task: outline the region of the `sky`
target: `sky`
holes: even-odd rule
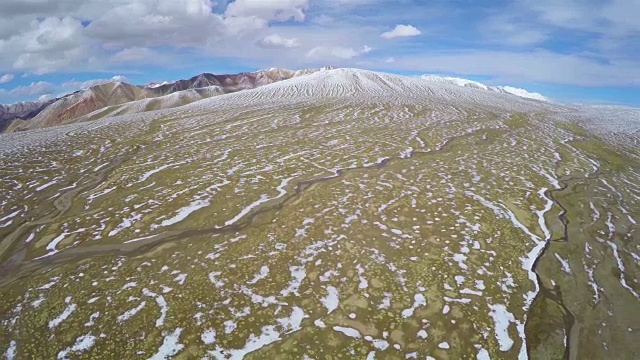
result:
[[[296,69],[327,66],[360,68],[412,76],[430,73],[461,77],[493,85],[509,85],[541,93],[555,101],[566,103],[606,103],[640,106],[640,0],[479,0],[162,0],[0,0],[0,104],[54,97],[102,82],[117,80],[140,84],[189,78],[203,72],[226,74],[274,67]]]

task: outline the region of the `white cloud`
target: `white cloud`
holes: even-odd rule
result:
[[[87,35],[96,41],[108,47],[115,48],[162,46],[203,46],[220,37],[224,34],[225,28],[222,17],[212,12],[212,4],[210,0],[129,0],[112,8],[93,21],[86,29]]]
[[[338,7],[342,8],[347,7],[352,8],[361,6],[366,5],[370,5],[374,4],[379,3],[382,1],[380,0],[326,0],[324,1],[333,7]]]
[[[253,16],[270,21],[286,21],[293,20],[303,22],[305,18],[305,12],[309,5],[309,0],[237,0],[229,4],[225,12],[225,16],[238,17],[248,17]]]
[[[128,81],[128,80],[125,76],[121,75],[115,75],[110,79],[111,81],[124,82]]]
[[[640,14],[640,2],[632,0],[613,0],[604,10],[602,14],[607,20],[609,20],[613,28],[612,33],[616,35],[624,35],[639,32],[640,30],[640,22],[638,22],[638,14]]]
[[[58,71],[119,73],[130,67],[142,68],[151,64],[167,68],[188,66],[192,61],[197,68],[207,59],[234,58],[243,66],[260,68],[275,67],[297,68],[322,66],[328,63],[338,66],[363,66],[393,70],[413,70],[498,76],[511,83],[523,80],[589,86],[636,86],[640,83],[639,42],[640,23],[634,15],[640,12],[640,2],[633,0],[612,0],[596,2],[577,0],[519,0],[480,15],[477,8],[458,9],[449,17],[445,15],[455,6],[443,1],[438,4],[403,1],[403,6],[387,10],[383,18],[375,12],[382,0],[131,0],[0,0],[0,74],[24,71],[30,75]],[[451,48],[432,53],[404,41],[382,40],[421,35],[422,23],[429,23],[429,33],[436,34]],[[562,51],[544,50],[546,40],[561,34],[567,40]],[[502,51],[482,50],[482,45],[498,45]],[[363,56],[372,50],[361,44],[376,46],[375,55]],[[493,14],[488,22],[485,14]]]
[[[314,17],[311,21],[314,23],[322,26],[326,26],[331,24],[336,20],[333,18],[325,14],[321,14],[321,15]]]
[[[328,2],[337,4],[342,5],[359,5],[370,4],[380,2],[380,0],[328,0]]]
[[[488,18],[482,25],[481,31],[485,33],[485,37],[491,42],[498,43],[502,45],[525,46],[529,46],[541,43],[550,37],[548,28],[525,23],[517,18],[504,14]]]
[[[271,48],[299,48],[302,42],[290,36],[270,36],[271,23],[291,20],[304,21],[310,0],[238,0],[220,2],[226,8],[224,13],[213,11],[217,3],[212,0],[69,0],[62,2],[50,0],[0,0],[0,71],[14,69],[32,73],[41,74],[64,70],[85,71],[107,71],[126,63],[154,64],[168,66],[178,57],[195,56],[205,53],[210,56],[237,57],[248,59],[254,58],[258,47],[265,49],[260,57],[281,57],[278,53],[266,49]],[[305,43],[310,47],[323,42],[319,40]],[[298,50],[299,57],[303,59],[307,49]],[[174,54],[173,49],[185,50]]]
[[[159,54],[157,54],[148,48],[140,47],[132,47],[121,50],[112,56],[111,60],[115,62],[134,62],[144,60],[150,60]]]
[[[68,70],[79,71],[118,71],[124,65],[146,65],[151,63],[165,67],[175,66],[186,58],[205,56],[238,58],[257,67],[285,66],[292,67],[316,66],[306,55],[312,49],[319,47],[311,55],[325,53],[317,58],[321,65],[324,58],[352,59],[370,51],[359,46],[378,40],[375,24],[356,25],[337,17],[333,19],[328,3],[317,4],[316,18],[323,26],[307,22],[277,26],[278,21],[306,20],[306,13],[311,5],[310,0],[240,0],[219,2],[224,14],[214,10],[215,2],[211,0],[70,0],[63,2],[48,0],[35,0],[31,5],[19,0],[0,0],[3,5],[8,1],[12,4],[10,13],[0,12],[0,71],[14,69],[39,74]],[[14,24],[9,15],[17,17],[31,16],[26,29]],[[1,34],[6,20],[16,27],[13,35],[3,38]],[[272,51],[275,49],[290,49],[286,52]],[[370,2],[357,0],[351,4]],[[349,61],[340,65],[354,65]]]
[[[4,84],[12,81],[15,77],[13,74],[9,73],[0,76],[0,84]]]
[[[421,35],[421,31],[415,27],[411,25],[397,25],[393,30],[383,33],[380,37],[384,39],[391,39],[401,37],[409,37]]]
[[[127,82],[127,77],[120,75],[116,75],[109,79],[93,79],[81,82],[73,80],[66,82],[61,85],[63,88],[76,89],[84,89],[92,87],[98,85],[111,82]]]
[[[544,50],[523,52],[491,51],[458,52],[417,54],[412,56],[404,56],[393,64],[394,69],[412,70],[416,71],[494,76],[502,83],[525,81],[583,86],[640,86],[640,61],[617,61],[609,63],[603,63],[589,57],[556,53]]]
[[[223,34],[228,38],[217,39],[220,41],[216,44],[216,48],[222,42],[237,42],[236,40],[246,36],[259,35],[261,31],[267,29],[268,25],[268,21],[254,16],[249,17],[227,17],[223,19],[224,29],[225,33]]]
[[[265,48],[292,48],[299,47],[300,44],[297,38],[285,38],[277,34],[273,34],[268,36],[267,36],[257,42],[258,45]]]
[[[365,46],[360,49],[355,49],[350,47],[334,46],[319,46],[312,49],[307,53],[306,57],[313,59],[328,59],[332,58],[347,59],[351,59],[362,55],[368,53],[373,50],[370,46]]]
[[[53,98],[52,94],[44,94],[38,97],[38,101],[43,102],[49,100]]]
[[[245,10],[253,9],[265,17],[238,14],[227,16],[212,11],[215,4],[212,0],[70,0],[65,2],[39,1],[30,3],[14,0],[2,0],[0,16],[0,69],[17,69],[38,74],[71,69],[105,70],[112,64],[140,61],[148,62],[153,55],[155,64],[161,62],[153,48],[162,47],[214,49],[224,42],[230,43],[245,37],[250,37],[250,44],[254,45],[259,32],[267,28],[269,20],[288,20],[287,13],[299,19],[309,0],[236,1],[234,6],[245,6]],[[88,20],[84,25],[79,19]]]
[[[55,88],[51,83],[43,81],[37,81],[25,86],[20,86],[8,91],[0,88],[0,94],[4,95],[11,98],[20,98],[38,96],[52,93]]]
[[[599,33],[606,36],[617,37],[629,35],[640,31],[640,24],[637,20],[637,15],[640,11],[640,3],[636,0],[616,0],[596,2],[576,0],[525,0],[520,3],[525,10],[532,11],[539,21],[559,28],[570,29],[576,29],[589,32]],[[513,11],[522,12],[523,8],[518,8]]]
[[[46,73],[68,65],[86,57],[86,40],[82,34],[82,24],[77,20],[70,17],[59,18],[49,17],[42,20],[33,20],[28,30],[4,40],[0,40],[0,52],[5,60],[12,61],[11,66],[16,69],[25,70],[32,70],[38,73]]]

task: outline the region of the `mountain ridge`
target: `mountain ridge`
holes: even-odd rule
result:
[[[254,72],[243,72],[236,74],[229,74],[217,75],[209,73],[203,73],[190,78],[171,82],[164,82],[160,84],[134,85],[119,81],[111,81],[75,91],[60,97],[42,102],[29,102],[28,110],[21,110],[26,106],[21,103],[10,105],[0,105],[0,132],[12,132],[64,124],[106,108],[131,103],[137,101],[164,97],[172,94],[190,91],[172,98],[177,98],[181,101],[168,101],[168,106],[157,102],[151,105],[151,109],[179,106],[208,97],[257,87],[322,70],[329,67],[317,69],[292,70],[271,68]],[[203,91],[193,91],[191,90],[208,89]]]
[[[520,109],[524,111],[537,109],[550,110],[565,117],[588,118],[590,123],[616,131],[638,132],[637,109],[601,108],[597,109],[578,105],[566,105],[549,101],[542,95],[511,87],[492,87],[471,80],[430,75],[414,77],[357,69],[324,67],[317,69],[292,70],[271,68],[254,72],[228,75],[200,74],[188,79],[144,85],[134,85],[117,81],[100,84],[42,103],[37,102],[27,103],[12,109],[22,109],[21,113],[12,118],[4,111],[4,118],[0,118],[0,131],[7,133],[72,123],[96,120],[103,118],[179,107],[209,98],[241,92],[240,97],[232,96],[232,100],[250,102],[253,97],[269,98],[276,102],[279,98],[306,97],[324,97],[393,96],[400,100],[404,98],[418,97],[440,102],[464,101],[480,105],[488,103],[496,104],[506,109]],[[203,103],[216,107],[216,101]],[[243,91],[261,88],[265,91]]]
[[[534,92],[530,92],[525,89],[508,86],[489,86],[479,82],[462,78],[452,77],[447,77],[431,74],[426,74],[419,77],[422,79],[435,82],[448,83],[463,87],[470,87],[489,91],[505,93],[525,98],[542,101],[551,102],[551,100],[542,94]]]

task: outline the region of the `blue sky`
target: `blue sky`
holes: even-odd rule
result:
[[[541,93],[558,102],[612,103],[640,106],[640,21],[640,0],[536,0],[498,1],[334,0],[188,0],[1,0],[0,8],[0,104],[61,95],[95,83],[116,79],[138,84],[191,77],[201,72],[234,73],[271,67],[304,68],[325,66],[354,67],[410,75],[433,73],[462,77],[494,85],[509,85]]]

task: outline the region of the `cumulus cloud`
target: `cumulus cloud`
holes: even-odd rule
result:
[[[39,95],[38,100],[39,102],[43,102],[49,100],[53,98],[53,95],[51,94],[44,94],[40,96]]]
[[[0,84],[4,84],[12,81],[15,77],[13,74],[9,73],[0,76]]]
[[[309,0],[236,0],[228,5],[224,15],[235,17],[240,16],[244,17],[253,16],[270,21],[286,21],[293,20],[301,22],[305,20],[305,12],[309,5]]]
[[[115,62],[134,62],[144,60],[149,60],[158,55],[148,48],[140,47],[133,47],[124,49],[118,52],[112,56],[111,60]]]
[[[268,27],[269,22],[296,20],[303,21],[309,0],[237,0],[231,3],[224,14],[213,11],[215,4],[212,0],[72,0],[61,2],[39,0],[31,2],[4,0],[0,4],[0,65],[0,69],[16,69],[41,74],[73,68],[102,70],[112,64],[148,60],[155,47],[189,48],[216,49],[222,43],[235,41],[250,36],[250,44],[255,44],[257,35]],[[286,42],[281,45],[292,46]]]
[[[8,59],[14,58],[12,68],[23,70],[33,70],[37,73],[46,73],[79,60],[83,58],[86,54],[85,40],[82,34],[83,25],[79,21],[70,17],[58,18],[49,17],[41,20],[33,20],[28,30],[4,40],[0,40],[0,52]]]
[[[357,57],[361,55],[366,54],[373,50],[370,46],[365,46],[360,49],[355,49],[350,47],[334,46],[319,46],[310,50],[307,54],[307,58],[318,59],[338,58],[341,59],[351,59]]]
[[[257,42],[258,46],[266,48],[294,48],[300,46],[299,42],[297,38],[285,38],[281,36],[276,34],[272,34],[263,38]]]
[[[116,75],[109,79],[93,79],[81,82],[73,80],[66,82],[61,85],[63,88],[76,89],[83,89],[92,87],[98,85],[111,82],[127,82],[127,77],[120,75]]]
[[[224,25],[222,17],[212,12],[212,4],[210,0],[137,0],[123,3],[115,6],[93,21],[86,28],[87,36],[109,47],[144,47],[168,45],[173,46],[202,46],[221,36],[224,32]]]
[[[55,88],[51,83],[43,81],[37,81],[25,86],[20,86],[8,91],[0,88],[0,93],[6,96],[15,98],[28,97],[38,96],[52,93]]]
[[[402,8],[389,10],[389,16],[381,17],[371,9],[379,6],[382,0],[174,0],[0,0],[0,74],[22,72],[39,74],[60,71],[121,73],[126,68],[142,69],[150,64],[188,69],[191,62],[197,68],[209,59],[234,58],[245,66],[260,68],[276,66],[295,68],[320,66],[330,63],[340,66],[364,66],[398,71],[405,70],[437,71],[488,75],[512,79],[586,86],[640,86],[639,62],[640,44],[636,41],[640,26],[635,16],[640,10],[640,2],[631,0],[613,0],[594,2],[575,0],[523,0],[497,5],[490,18],[479,16],[477,7],[457,9],[449,16],[439,16],[456,7],[450,3],[404,2]],[[422,20],[436,33],[446,34],[446,44],[438,52],[430,52],[398,38],[421,35]],[[554,38],[561,33],[567,41],[552,48],[545,40]],[[376,46],[376,55],[363,56],[372,50],[361,44]],[[500,52],[481,47],[499,45]]]
[[[421,35],[421,31],[415,27],[411,25],[397,25],[393,30],[383,33],[380,37],[384,39],[391,39],[401,37],[409,37]]]

